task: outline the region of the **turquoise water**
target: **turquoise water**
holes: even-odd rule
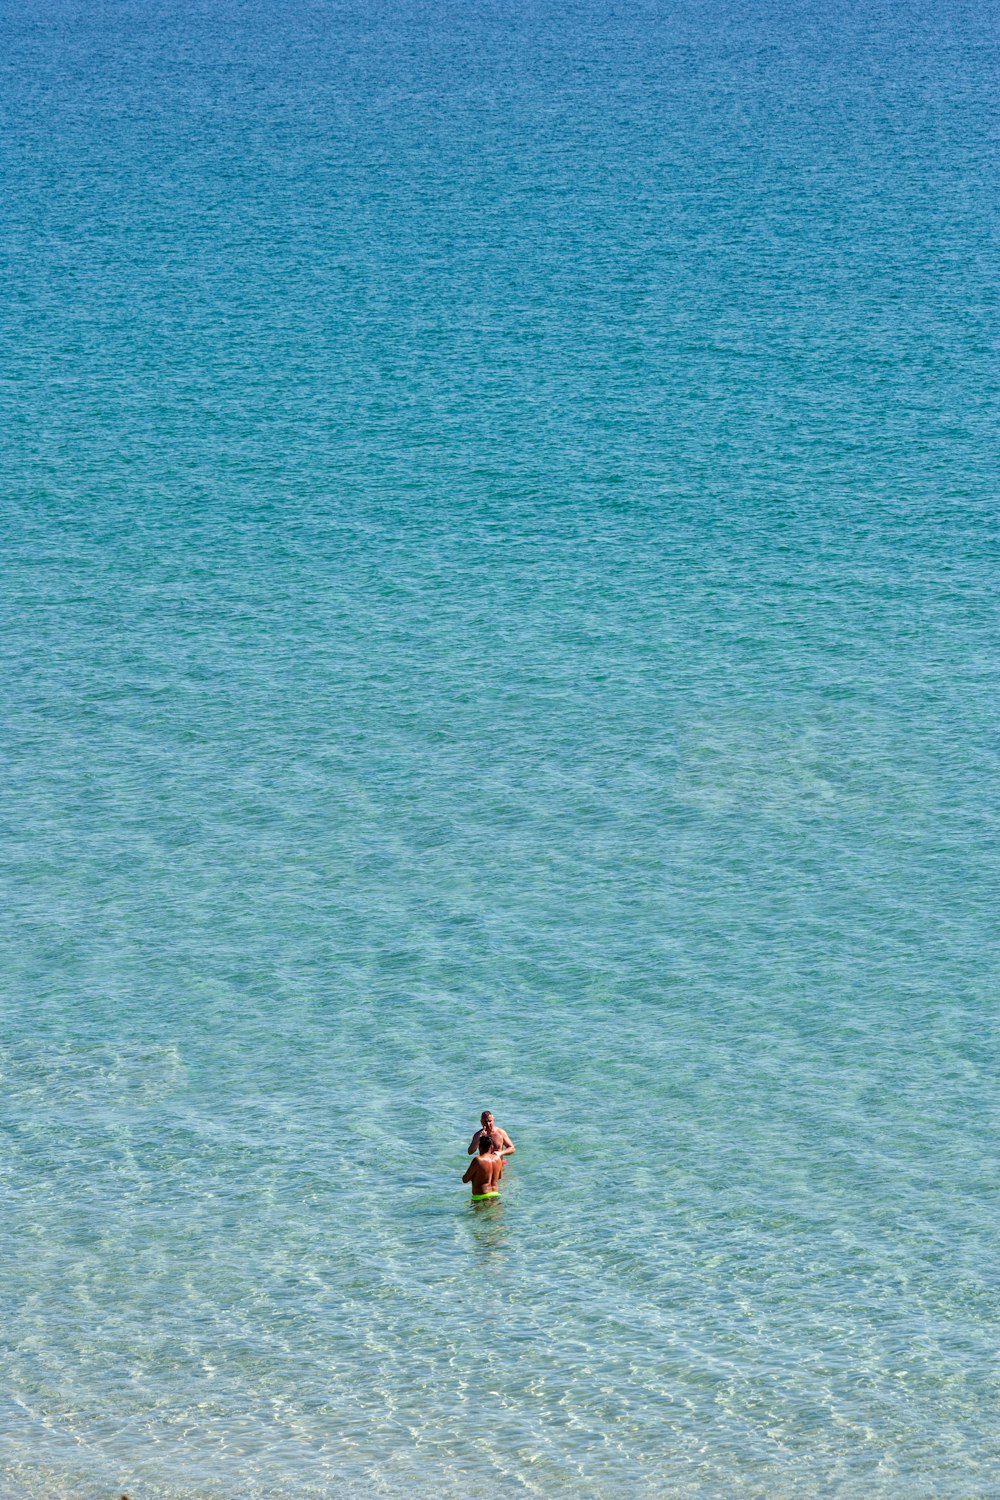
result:
[[[0,58],[6,260],[0,391],[4,435],[1,1115],[0,1494],[25,1500],[270,1500],[516,1500],[981,1500],[999,1495],[997,1218],[997,713],[995,5],[504,3],[485,5],[3,0]],[[463,1148],[486,1106],[519,1144],[499,1208],[470,1209]]]

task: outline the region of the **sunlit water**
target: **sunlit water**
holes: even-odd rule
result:
[[[0,73],[7,259],[0,395],[3,410],[2,1195],[0,1494],[30,1500],[266,1500],[517,1500],[979,1500],[997,1496],[997,741],[995,244],[990,136],[997,7],[861,4],[249,4],[4,0]],[[459,1181],[484,1106],[519,1144],[501,1205],[474,1212]]]

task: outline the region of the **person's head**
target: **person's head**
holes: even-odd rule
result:
[[[485,1131],[492,1132],[494,1124],[494,1117],[492,1112],[488,1111],[483,1111],[481,1115],[481,1125]]]
[[[479,1154],[484,1155],[491,1154],[496,1150],[498,1142],[491,1132],[484,1129],[481,1135],[479,1145]]]

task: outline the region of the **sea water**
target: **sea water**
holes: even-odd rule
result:
[[[3,0],[0,90],[4,158],[2,867],[0,1491],[5,1500],[268,1500],[710,1500],[984,1500],[998,1489],[997,1008],[996,178],[990,154],[999,19],[995,4],[873,0],[464,0]],[[476,1212],[460,1180],[482,1108],[518,1143],[500,1205]]]

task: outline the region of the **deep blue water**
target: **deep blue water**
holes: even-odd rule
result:
[[[3,232],[0,883],[1,1493],[5,1499],[309,1500],[996,1500],[999,1301],[996,1249],[998,811],[996,4],[289,4],[1,1],[0,52]],[[467,1140],[486,1106],[518,1141],[501,1208],[474,1212],[460,1183]]]

